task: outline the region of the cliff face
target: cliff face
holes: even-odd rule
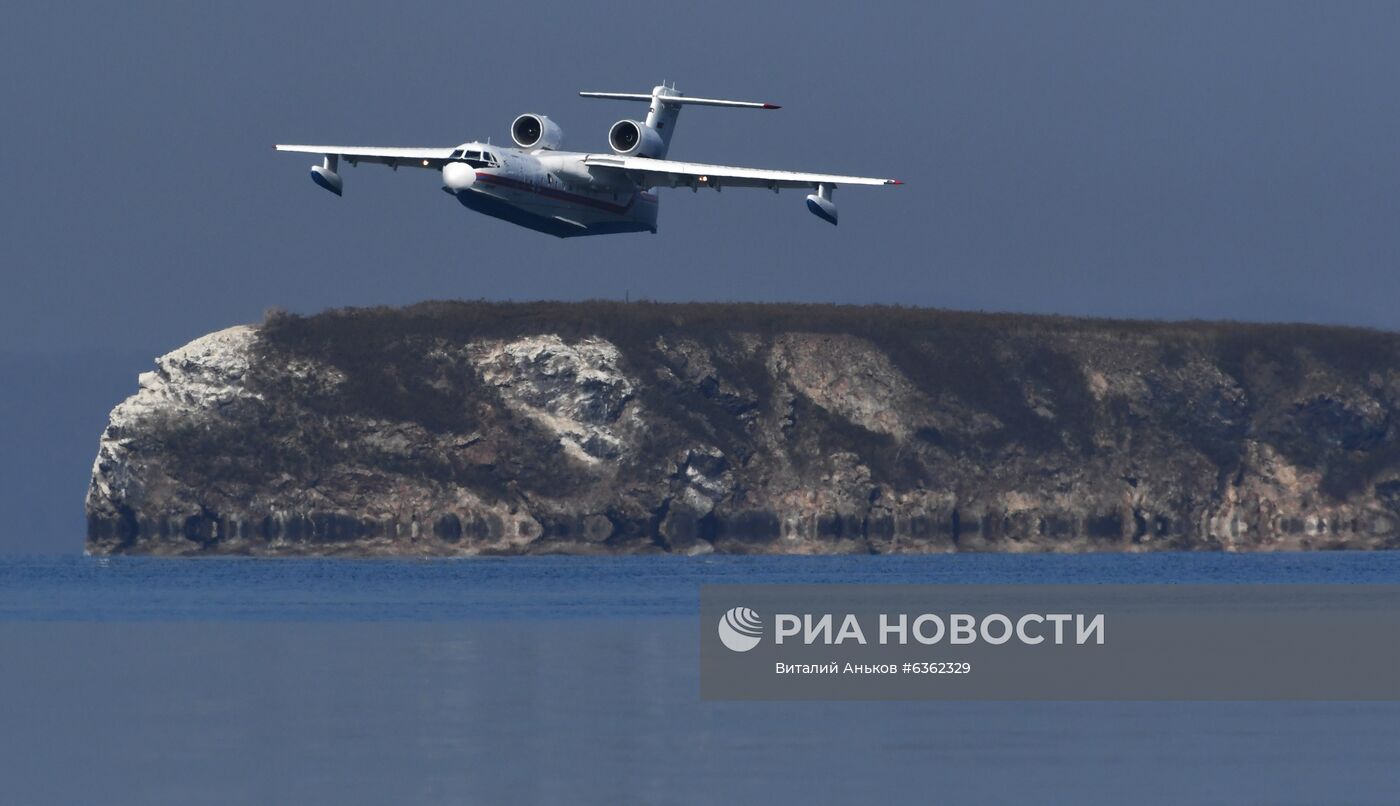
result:
[[[102,437],[87,500],[90,552],[446,555],[559,552],[766,552],[770,553],[1368,548],[1400,547],[1400,335],[1338,328],[1117,322],[883,308],[735,305],[431,303],[408,308],[341,311],[219,331],[160,358],[135,395],[116,408]]]

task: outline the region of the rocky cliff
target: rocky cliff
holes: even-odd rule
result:
[[[765,552],[769,553],[1381,548],[1400,547],[1400,335],[1325,327],[1104,321],[873,307],[731,305],[430,303],[407,308],[343,310],[307,317],[284,315],[210,334],[158,359],[137,393],[114,409],[96,458],[87,504],[90,553],[193,553],[450,555],[561,552]]]

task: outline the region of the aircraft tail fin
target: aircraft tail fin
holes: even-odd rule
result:
[[[660,137],[660,145],[645,156],[662,159],[666,157],[681,107],[685,105],[763,109],[777,109],[781,106],[771,103],[691,97],[685,96],[678,92],[673,85],[662,84],[653,88],[652,93],[580,92],[580,97],[649,102],[650,108],[644,123]],[[632,152],[617,151],[621,146],[615,146],[614,150],[628,155]]]

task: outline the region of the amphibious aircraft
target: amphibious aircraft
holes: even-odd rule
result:
[[[518,116],[509,128],[515,148],[476,142],[441,148],[349,147],[317,145],[275,145],[276,150],[323,155],[323,162],[310,168],[314,183],[340,197],[345,187],[338,162],[368,163],[433,170],[441,173],[442,189],[472,210],[557,237],[657,231],[658,198],[652,191],[657,188],[762,188],[777,192],[785,187],[814,189],[805,199],[810,212],[834,225],[838,216],[832,193],[840,185],[900,185],[899,180],[702,164],[668,159],[668,151],[683,105],[777,110],[776,104],[690,97],[663,83],[649,93],[580,92],[581,97],[648,102],[646,120],[622,119],[610,127],[606,138],[612,153],[565,152],[561,127],[544,115],[530,113]]]

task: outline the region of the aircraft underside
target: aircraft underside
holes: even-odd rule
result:
[[[453,194],[461,204],[469,209],[516,225],[562,238],[640,232],[656,233],[657,201],[651,193],[633,191],[618,202],[548,189],[535,189],[508,178],[478,173],[478,186],[486,186],[479,190],[475,188]]]

